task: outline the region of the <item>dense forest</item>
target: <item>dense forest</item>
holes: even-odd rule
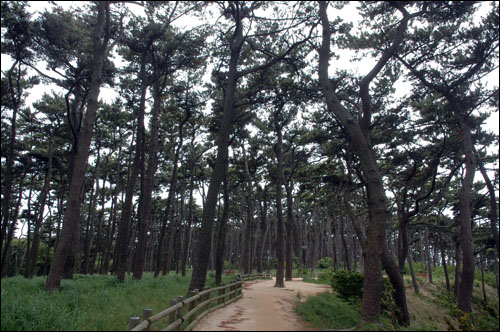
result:
[[[185,275],[192,268],[189,290],[204,288],[208,270],[214,270],[217,284],[225,270],[238,270],[243,274],[275,270],[276,287],[286,287],[295,264],[299,271],[314,270],[320,260],[329,256],[333,270],[360,271],[364,276],[361,315],[366,322],[380,319],[383,273],[394,287],[394,300],[400,311],[399,324],[410,324],[403,275],[410,274],[417,292],[416,272],[423,272],[432,284],[432,266],[444,267],[447,290],[455,295],[459,310],[471,314],[475,270],[495,272],[498,293],[499,246],[498,225],[498,122],[498,85],[499,15],[497,2],[451,1],[330,2],[230,1],[204,2],[125,1],[83,2],[72,8],[52,4],[37,13],[29,1],[1,1],[2,60],[9,58],[9,67],[2,65],[1,88],[1,278],[21,275],[25,277],[46,276],[45,290],[59,290],[62,279],[72,279],[75,274],[111,274],[124,283],[128,274],[140,281],[144,273]]]

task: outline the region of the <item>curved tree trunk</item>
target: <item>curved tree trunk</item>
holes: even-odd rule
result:
[[[87,162],[98,106],[98,98],[102,81],[102,70],[107,51],[107,46],[109,39],[110,13],[109,2],[98,2],[98,10],[97,21],[93,35],[93,63],[90,87],[87,99],[87,110],[82,127],[76,154],[74,160],[74,165],[71,178],[69,194],[63,226],[61,240],[54,254],[50,270],[45,287],[49,290],[59,289],[65,266],[76,263],[71,258],[74,254],[74,250],[73,243],[75,238],[75,234],[79,233],[79,229],[81,202],[80,197],[86,170]]]
[[[195,248],[193,273],[188,290],[201,289],[205,286],[207,268],[210,255],[210,249],[212,234],[212,226],[214,221],[216,209],[217,199],[221,183],[224,177],[225,169],[228,159],[228,153],[229,137],[232,127],[234,112],[234,102],[236,86],[238,77],[237,64],[243,42],[243,27],[239,15],[236,23],[234,37],[230,47],[231,52],[230,57],[227,84],[225,93],[223,117],[220,125],[219,134],[217,138],[217,156],[210,180],[208,192],[203,209],[201,228],[197,235],[197,248]]]

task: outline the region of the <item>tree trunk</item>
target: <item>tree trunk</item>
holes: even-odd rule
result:
[[[460,117],[460,125],[463,137],[462,141],[465,157],[465,165],[466,171],[459,197],[459,207],[460,213],[459,217],[460,223],[460,240],[463,256],[462,255],[463,265],[459,293],[457,299],[459,309],[467,313],[471,313],[472,309],[472,293],[473,287],[475,262],[472,244],[472,228],[471,193],[475,172],[476,160],[473,151],[471,132],[469,127],[465,120]]]
[[[143,152],[145,132],[144,123],[144,116],[147,88],[148,89],[146,67],[146,54],[143,54],[141,61],[140,78],[141,76],[141,93],[140,104],[136,116],[138,121],[137,126],[136,142],[132,170],[128,179],[125,196],[125,201],[123,204],[121,217],[118,229],[117,250],[116,264],[115,268],[118,280],[124,282],[127,265],[127,261],[129,257],[129,242],[133,204],[133,200],[137,179],[139,174],[139,170],[143,167],[141,156]]]
[[[82,266],[82,274],[88,274],[90,259],[91,248],[93,240],[95,223],[94,222],[94,216],[96,211],[97,197],[99,190],[100,164],[100,148],[98,145],[98,155],[96,161],[96,167],[91,184],[91,192],[89,206],[88,216],[87,220],[86,235],[84,245],[84,258]],[[95,184],[95,191],[94,188],[94,182]]]
[[[418,283],[416,279],[415,272],[413,266],[413,259],[411,250],[409,250],[408,253],[408,262],[412,280],[412,282],[414,289],[415,293],[418,294],[419,292],[419,288]]]
[[[12,252],[11,247],[11,243],[15,233],[19,212],[23,196],[24,188],[24,180],[28,171],[29,166],[27,165],[19,181],[19,194],[17,199],[15,212],[11,222],[8,228],[6,242],[2,251],[1,272],[1,278],[8,276],[8,270],[11,254]]]
[[[455,272],[454,295],[458,298],[459,290],[460,290],[461,276],[462,255],[461,244],[460,246],[460,241],[457,241],[456,245],[455,258],[456,263]]]
[[[482,162],[476,152],[476,160],[484,180],[488,189],[489,196],[490,200],[490,207],[489,211],[490,227],[495,241],[497,252],[497,257],[500,257],[499,233],[497,227],[498,220],[497,209],[497,205],[494,186],[491,182]]]
[[[102,70],[108,42],[109,38],[110,15],[109,2],[98,2],[98,8],[97,21],[93,35],[93,65],[92,69],[90,87],[87,99],[87,110],[79,138],[79,142],[74,160],[74,166],[71,178],[69,194],[63,226],[61,239],[53,258],[48,278],[45,286],[47,290],[59,289],[63,273],[66,265],[75,264],[71,259],[73,253],[73,243],[75,234],[79,232],[80,212],[81,205],[80,196],[85,175],[90,145],[98,107],[98,99],[102,77]]]
[[[444,271],[446,283],[446,287],[448,292],[450,292],[451,288],[450,289],[450,284],[448,271],[445,256],[445,250],[443,242],[441,245],[441,249],[442,263]]]
[[[190,179],[190,190],[188,208],[188,224],[184,236],[185,236],[184,240],[183,245],[181,264],[181,272],[182,276],[186,276],[186,268],[188,255],[190,246],[191,238],[191,228],[193,220],[193,202],[194,180],[193,168],[191,164]]]
[[[97,260],[98,254],[101,249],[102,237],[101,232],[102,234],[102,227],[105,207],[106,197],[106,188],[107,172],[104,172],[103,183],[101,195],[101,209],[98,216],[97,235],[96,244],[94,254],[91,261],[90,268],[90,274],[93,275],[95,271],[95,264]],[[101,254],[101,262],[103,256]],[[107,165],[107,160],[106,163]]]
[[[141,280],[144,269],[147,243],[147,236],[149,229],[149,222],[151,211],[152,192],[154,185],[154,177],[157,167],[158,134],[159,130],[159,112],[161,105],[161,93],[158,80],[154,83],[153,96],[154,101],[151,113],[152,118],[150,124],[151,128],[150,141],[148,151],[148,164],[145,176],[142,180],[143,182],[141,198],[139,205],[138,222],[139,231],[138,240],[136,248],[135,261],[133,275],[133,280]]]
[[[113,194],[109,217],[108,222],[106,237],[106,242],[103,257],[102,263],[100,269],[100,274],[108,274],[112,245],[116,224],[116,215],[117,203],[118,195],[120,191],[120,185],[121,179],[117,179],[118,182],[116,186]],[[117,174],[119,178],[119,173],[117,173]]]
[[[10,93],[10,98],[13,106],[12,111],[13,110],[9,138],[8,152],[7,152],[5,172],[1,174],[4,179],[3,198],[1,208],[1,216],[2,222],[0,244],[3,245],[6,237],[9,224],[10,213],[11,205],[10,207],[12,192],[12,185],[14,178],[13,170],[15,155],[15,151],[14,151],[16,139],[17,127],[17,115],[19,107],[21,103],[22,93],[22,89],[20,83],[22,77],[21,64],[20,60],[16,60],[7,73]],[[17,66],[16,81],[17,93],[14,91],[15,89],[13,81],[13,73]]]
[[[365,180],[368,196],[368,205],[370,213],[370,223],[366,229],[367,237],[366,247],[363,251],[364,267],[364,291],[362,309],[362,318],[367,321],[378,321],[380,315],[382,280],[382,272],[381,259],[382,249],[380,245],[385,240],[386,206],[385,194],[381,175],[378,168],[374,154],[367,142],[359,125],[352,116],[340,103],[328,78],[328,63],[330,55],[330,38],[331,34],[326,10],[327,4],[320,1],[320,14],[323,30],[323,37],[320,51],[319,70],[319,78],[326,100],[328,110],[334,114],[347,132],[354,148],[359,158]]]
[[[226,175],[223,184],[223,202],[224,206],[221,218],[219,220],[218,227],[217,244],[215,264],[215,271],[216,269],[215,279],[216,285],[222,284],[222,275],[224,268],[224,258],[225,242],[227,227],[227,222],[229,218],[229,186],[228,181],[227,166],[226,168]]]
[[[257,272],[260,273],[264,272],[263,266],[263,262],[264,254],[266,246],[266,242],[268,234],[268,228],[269,230],[267,219],[267,185],[264,189],[261,207],[260,228],[260,237],[257,250]]]
[[[254,222],[253,217],[254,212],[253,203],[253,193],[252,183],[248,166],[248,162],[244,142],[242,145],[245,172],[247,197],[246,212],[246,227],[243,245],[243,252],[242,259],[243,273],[247,274],[251,273],[252,262],[251,261],[251,246],[253,235],[253,226]]]
[[[194,258],[194,267],[192,276],[188,290],[202,289],[205,285],[212,233],[212,226],[214,221],[217,198],[222,180],[223,180],[226,166],[228,159],[228,153],[229,137],[232,127],[234,111],[234,100],[238,76],[237,65],[243,43],[243,28],[240,15],[236,15],[236,27],[230,47],[230,57],[227,84],[225,93],[223,117],[221,122],[217,139],[217,155],[211,177],[207,196],[203,209],[201,228],[197,234],[197,246]]]
[[[169,194],[168,196],[164,214],[162,220],[162,226],[160,232],[160,238],[158,244],[158,248],[156,260],[156,264],[154,276],[157,277],[161,269],[163,275],[167,274],[170,267],[170,255],[169,250],[171,250],[171,244],[174,238],[176,229],[175,228],[175,223],[173,211],[173,204],[177,188],[178,161],[181,147],[182,147],[182,126],[179,126],[179,130],[180,142],[176,149],[173,164],[173,171],[171,176]],[[169,248],[164,255],[164,244],[167,231],[167,223],[170,218]],[[162,260],[163,256],[165,260]]]
[[[293,182],[291,179],[289,183],[285,182],[285,186],[287,198],[287,216],[286,239],[286,266],[285,281],[292,281],[293,255],[293,240],[292,233],[293,227],[295,223],[293,213],[293,199],[292,195],[293,189]]]
[[[427,262],[428,274],[428,279],[431,284],[433,284],[432,273],[432,263],[430,255],[430,246],[428,234],[429,232],[427,225],[424,230],[425,234],[424,236],[425,238],[425,254]]]
[[[36,267],[38,259],[38,255],[41,237],[40,232],[44,217],[44,213],[47,197],[49,193],[51,181],[52,181],[52,170],[53,166],[52,163],[53,159],[52,144],[52,137],[49,138],[48,159],[47,171],[46,175],[44,185],[40,194],[39,205],[39,209],[36,223],[35,228],[33,235],[32,252],[31,252],[29,264],[27,264],[27,277],[32,278],[35,274]]]
[[[278,119],[283,106],[278,106],[279,108],[274,111],[274,126],[277,136],[277,142],[275,145],[275,151],[277,158],[276,183],[276,205],[277,219],[276,248],[277,266],[275,287],[285,287],[284,282],[284,242],[284,228],[282,208],[282,186],[284,181],[282,145],[282,129]]]

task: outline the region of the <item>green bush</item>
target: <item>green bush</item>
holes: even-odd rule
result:
[[[362,299],[363,293],[363,275],[359,273],[355,272],[350,272],[343,270],[341,270],[334,273],[332,277],[331,282],[332,287],[337,293],[339,298],[346,300],[355,300]]]
[[[336,291],[339,298],[352,302],[358,302],[362,301],[364,276],[362,274],[355,272],[342,271],[333,272],[332,281],[332,288]],[[388,278],[383,278],[381,300],[381,308],[384,316],[390,320],[395,327],[402,314],[393,299],[394,294],[394,290]]]
[[[333,267],[333,261],[331,257],[325,257],[319,260],[318,261],[316,267],[319,269],[328,269]]]
[[[334,273],[333,269],[330,268],[330,269],[323,271],[319,274],[317,279],[319,283],[326,284],[331,284]]]

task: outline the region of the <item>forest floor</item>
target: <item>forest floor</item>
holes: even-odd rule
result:
[[[329,285],[316,284],[303,282],[301,278],[293,278],[293,281],[285,282],[285,288],[274,288],[275,280],[262,280],[244,283],[243,288],[243,292],[244,296],[239,300],[223,308],[217,310],[209,314],[196,325],[192,330],[199,331],[281,331],[285,330],[292,331],[313,331],[318,329],[310,328],[307,323],[300,320],[293,309],[298,300],[305,300],[308,296],[331,290]]]

